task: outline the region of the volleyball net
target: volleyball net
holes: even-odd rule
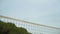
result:
[[[24,21],[26,20],[21,20],[9,17],[5,16],[1,16],[0,14],[0,20],[7,22],[13,23],[18,27],[22,27],[27,29],[30,33],[35,34],[60,34],[60,28],[55,27],[46,25],[38,24],[32,22]]]

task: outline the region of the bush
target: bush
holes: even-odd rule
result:
[[[20,28],[15,26],[15,24],[9,23],[4,22],[0,20],[0,34],[31,34],[24,28],[20,27]]]

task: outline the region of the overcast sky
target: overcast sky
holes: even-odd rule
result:
[[[24,20],[37,23],[42,24],[49,25],[53,26],[60,27],[60,0],[0,0],[0,15],[8,16],[16,18],[23,20]]]

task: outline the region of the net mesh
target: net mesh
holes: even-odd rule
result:
[[[60,28],[49,27],[45,27],[44,25],[39,26],[39,24],[36,24],[28,22],[22,20],[14,19],[16,18],[4,17],[5,16],[1,17],[0,15],[0,20],[7,22],[13,23],[18,27],[22,27],[27,29],[30,33],[35,34],[60,34]]]

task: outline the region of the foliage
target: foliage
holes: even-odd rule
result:
[[[0,34],[31,34],[24,28],[20,27],[20,28],[15,26],[15,24],[9,23],[4,22],[0,20]]]

